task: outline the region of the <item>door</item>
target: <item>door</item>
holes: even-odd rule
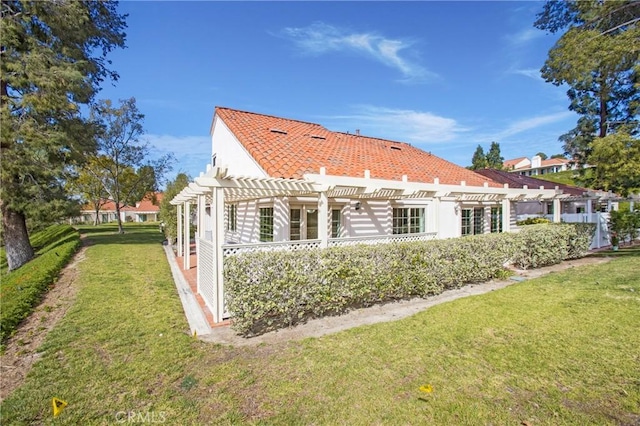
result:
[[[316,208],[307,210],[306,220],[307,224],[306,228],[307,234],[307,239],[318,239],[318,212]]]

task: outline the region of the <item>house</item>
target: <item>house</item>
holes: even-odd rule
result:
[[[488,169],[482,169],[475,171],[485,177],[513,188],[535,188],[554,189],[563,195],[556,198],[559,203],[541,199],[537,200],[524,200],[517,203],[515,207],[516,215],[518,221],[533,217],[544,217],[550,220],[559,218],[563,222],[595,223],[597,227],[593,239],[591,248],[599,248],[608,244],[609,240],[608,222],[610,210],[618,210],[618,202],[622,199],[611,192],[593,190],[570,185],[547,181],[542,179],[500,170]]]
[[[159,207],[163,194],[160,192],[148,194],[133,206],[123,205],[120,210],[121,220],[129,222],[154,222],[159,220]],[[98,212],[98,223],[107,223],[117,221],[117,213],[115,203],[110,200],[105,200]],[[95,223],[96,219],[96,212],[92,202],[82,207],[79,217],[71,219],[72,223]]]
[[[563,158],[552,158],[544,160],[538,155],[534,155],[530,160],[525,157],[521,157],[514,159],[504,161],[503,164],[505,170],[527,176],[534,176],[576,169],[576,166],[571,163],[571,161]]]
[[[508,232],[514,228],[516,219],[515,202],[529,200],[542,200],[558,203],[564,195],[554,189],[536,188],[513,188],[456,165],[406,143],[366,136],[360,134],[330,131],[319,124],[226,108],[217,107],[211,124],[212,156],[207,171],[184,188],[170,203],[177,206],[178,234],[177,254],[182,257],[185,270],[191,267],[190,251],[191,207],[196,209],[196,239],[197,290],[218,323],[228,315],[224,304],[223,259],[241,252],[260,250],[299,250],[305,248],[449,238],[492,232]]]

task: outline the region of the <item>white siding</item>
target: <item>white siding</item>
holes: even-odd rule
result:
[[[238,176],[259,177],[269,177],[264,171],[250,155],[225,124],[220,117],[215,116],[212,132],[212,151],[216,156],[216,166],[227,167],[230,175]]]
[[[361,200],[360,209],[356,210],[356,202],[352,201],[349,206],[348,217],[345,217],[345,225],[348,237],[356,237],[382,235],[388,235],[392,234],[392,213],[390,201],[373,201]]]
[[[236,202],[237,208],[236,231],[231,231],[227,230],[225,233],[225,241],[232,243],[248,243],[257,242],[259,239],[259,232],[258,228],[259,224],[258,210],[256,201]],[[227,212],[225,208],[225,229],[227,228],[226,223],[228,223]]]

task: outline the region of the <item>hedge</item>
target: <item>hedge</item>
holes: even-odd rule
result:
[[[37,257],[21,267],[2,276],[2,282],[0,286],[0,342],[3,342],[14,333],[19,323],[29,315],[52,283],[56,280],[60,271],[67,263],[80,246],[79,232],[67,225],[57,225],[34,235],[31,240],[35,248],[39,248]]]
[[[578,224],[528,225],[518,233],[489,234],[446,240],[337,247],[296,251],[256,252],[225,257],[224,271],[226,302],[232,318],[232,328],[241,335],[251,336],[302,322],[309,318],[342,313],[351,309],[388,301],[429,296],[470,283],[483,282],[500,275],[506,263],[511,262],[519,268],[537,267],[558,263],[564,259],[580,256],[587,252],[593,228]]]

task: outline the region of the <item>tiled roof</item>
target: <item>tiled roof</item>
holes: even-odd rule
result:
[[[504,167],[508,168],[513,167],[520,162],[529,158],[525,157],[520,157],[515,159],[505,160],[503,163]]]
[[[135,206],[130,206],[126,205],[120,208],[121,211],[146,212],[155,212],[159,211],[159,206],[163,196],[163,192],[157,192],[155,195],[155,205],[154,202],[154,193],[149,193]],[[115,202],[109,200],[101,206],[100,211],[103,212],[115,212],[116,210]],[[94,207],[93,203],[88,203],[81,208],[82,211],[94,211]]]
[[[526,185],[531,189],[537,189],[542,186],[546,189],[554,189],[557,187],[565,193],[574,196],[581,196],[589,190],[584,188],[558,183],[552,182],[502,170],[486,169],[475,170],[479,174],[502,184],[507,184],[512,188],[522,188]]]
[[[471,186],[482,186],[485,182],[494,187],[502,186],[466,169],[405,143],[347,133],[333,132],[318,124],[231,109],[217,106],[216,112],[248,152],[269,176],[283,178],[302,178],[305,173],[319,173],[321,167],[325,167],[327,175],[364,177],[364,170],[370,170],[370,178],[393,180],[402,180],[403,175],[407,175],[409,181],[431,183],[438,177],[441,184],[458,184],[462,181]]]

